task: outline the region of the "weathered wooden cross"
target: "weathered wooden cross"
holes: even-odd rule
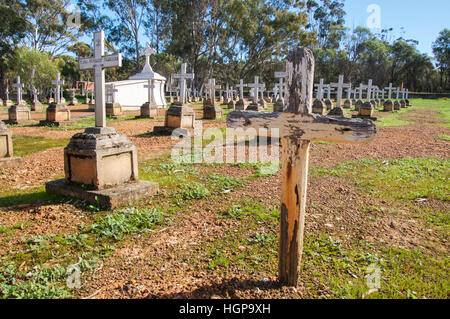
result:
[[[344,75],[339,75],[339,79],[338,83],[331,83],[330,85],[331,87],[335,87],[337,90],[337,100],[336,107],[341,107],[342,99],[343,88],[351,88],[351,84],[348,84],[344,83]]]
[[[297,285],[302,254],[309,161],[309,154],[311,141],[328,141],[350,143],[360,143],[374,138],[376,134],[376,125],[370,120],[352,119],[311,114],[312,109],[313,85],[315,61],[311,50],[300,47],[290,53],[287,59],[287,90],[285,111],[280,113],[264,113],[240,111],[233,111],[228,115],[227,123],[230,128],[263,128],[268,130],[260,130],[259,135],[269,132],[273,129],[278,129],[281,140],[282,182],[282,195],[279,256],[279,279],[281,283],[293,286]]]
[[[173,77],[179,80],[179,95],[180,97],[178,101],[182,103],[180,104],[185,104],[186,100],[186,80],[189,79],[193,80],[194,78],[194,74],[192,73],[186,73],[187,68],[187,64],[186,63],[182,63],[181,68],[181,73],[179,74],[174,74]]]
[[[23,82],[22,84],[21,81],[20,76],[18,76],[15,84],[13,84],[13,87],[15,87],[17,91],[17,104],[21,104],[22,100],[22,90],[24,86]]]
[[[52,84],[56,86],[55,91],[55,100],[56,104],[60,104],[61,102],[61,92],[60,87],[65,84],[65,81],[60,79],[60,73],[57,73],[56,80],[51,82],[53,83]]]
[[[99,31],[94,33],[94,58],[79,59],[79,70],[87,70],[94,69],[95,107],[95,126],[98,128],[102,128],[106,127],[105,91],[105,68],[119,67],[122,66],[122,54],[120,53],[114,55],[104,56],[104,31]]]

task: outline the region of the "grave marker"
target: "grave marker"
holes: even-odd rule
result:
[[[247,105],[246,104],[244,100],[244,87],[248,87],[246,86],[248,85],[244,84],[243,79],[240,79],[240,84],[236,85],[236,89],[237,87],[239,90],[239,99],[237,103],[236,101],[236,110],[245,110]]]
[[[298,48],[289,54],[287,64],[287,78],[288,86],[285,112],[277,113],[264,113],[240,111],[234,111],[229,114],[227,120],[228,128],[243,128],[266,129],[257,133],[260,137],[264,131],[273,136],[273,128],[279,129],[279,136],[281,140],[282,184],[282,194],[279,259],[279,279],[281,283],[293,286],[298,285],[299,272],[303,247],[303,238],[305,217],[310,145],[312,140],[318,140],[351,143],[359,143],[372,139],[376,133],[376,125],[369,120],[338,118],[311,114],[313,89],[314,69],[314,58],[311,50],[304,48]]]
[[[8,119],[7,124],[23,124],[31,122],[31,113],[22,97],[22,90],[24,86],[20,79],[19,75],[15,84],[12,85],[15,87],[17,92],[17,104],[13,104],[8,110]],[[7,99],[10,97],[8,95]]]
[[[256,111],[261,112],[259,111],[264,111],[264,109],[260,104],[258,101],[259,93],[260,89],[265,85],[259,83],[259,77],[255,75],[254,79],[254,83],[247,84],[247,87],[251,88],[253,91],[253,96],[252,101],[253,102],[248,105],[247,110],[252,111]]]

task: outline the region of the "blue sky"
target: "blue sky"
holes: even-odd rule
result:
[[[380,9],[381,24],[382,28],[388,28],[393,27],[396,37],[402,36],[407,39],[419,40],[418,48],[422,53],[426,53],[432,56],[432,44],[438,36],[439,32],[445,28],[450,28],[450,0],[430,0],[426,1],[414,0],[345,0],[345,10],[347,14],[345,18],[347,27],[352,28],[355,26],[366,26],[367,20],[371,14],[367,12],[368,6],[372,4],[378,5]],[[377,33],[381,29],[372,29],[373,32]],[[404,27],[403,31],[399,28]]]

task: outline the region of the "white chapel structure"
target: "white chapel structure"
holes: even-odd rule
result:
[[[155,53],[154,49],[147,42],[147,46],[143,53],[146,57],[146,62],[142,72],[132,76],[127,80],[111,82],[106,83],[105,86],[106,92],[111,92],[106,97],[106,102],[112,102],[119,103],[123,110],[138,110],[144,103],[148,102],[148,88],[144,87],[148,85],[148,81],[149,79],[153,80],[154,87],[152,96],[156,105],[160,108],[167,108],[167,102],[165,98],[165,88],[166,78],[153,71],[150,62],[150,56]],[[114,93],[114,97],[110,95]]]

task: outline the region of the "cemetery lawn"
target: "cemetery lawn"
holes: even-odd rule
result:
[[[448,141],[448,101],[412,100],[413,107],[399,113],[388,114],[377,112],[381,124],[375,141],[362,145],[347,145],[315,142],[312,147],[302,271],[298,288],[280,287],[277,281],[277,262],[281,176],[277,167],[259,163],[229,164],[174,164],[167,154],[174,143],[170,138],[147,134],[162,121],[138,120],[113,121],[111,125],[131,138],[140,153],[140,179],[159,182],[161,190],[159,194],[134,205],[106,212],[80,201],[49,195],[44,192],[44,182],[63,177],[63,142],[76,132],[33,127],[13,127],[13,133],[18,135],[18,151],[24,151],[24,166],[17,169],[2,169],[0,176],[0,298],[449,298],[448,268],[450,151]],[[375,270],[381,271],[380,288],[372,291],[367,285],[367,275]],[[225,128],[224,121],[204,121],[204,127]],[[81,273],[80,288],[76,287],[76,271]],[[38,144],[26,144],[35,138]]]

